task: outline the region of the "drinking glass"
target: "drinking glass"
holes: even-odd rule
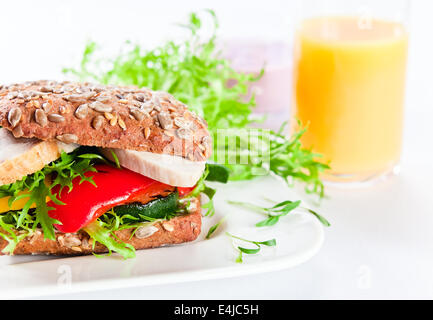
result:
[[[331,169],[322,176],[325,180],[340,183],[357,183],[370,181],[388,174],[397,172],[401,153],[407,56],[409,35],[408,24],[410,0],[303,0],[295,34],[294,53],[294,116],[308,129],[302,138],[303,145],[324,156],[323,160],[330,163]],[[292,127],[295,131],[296,123]]]

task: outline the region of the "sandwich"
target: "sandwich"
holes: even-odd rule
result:
[[[203,182],[209,172],[206,162],[211,153],[212,143],[205,121],[168,93],[158,92],[143,88],[85,83],[47,81],[43,80],[0,86],[0,254],[17,255],[26,254],[79,255],[117,252],[126,258],[135,257],[135,250],[178,244],[195,240],[201,232],[201,212],[200,193],[206,189]]]

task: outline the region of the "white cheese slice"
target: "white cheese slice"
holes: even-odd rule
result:
[[[130,150],[104,148],[100,150],[106,157],[113,161],[112,151],[115,153],[121,166],[161,182],[172,186],[185,187],[193,187],[201,177],[205,169],[205,161],[200,162],[188,160],[178,156]]]

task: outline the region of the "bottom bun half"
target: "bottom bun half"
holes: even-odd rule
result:
[[[137,250],[177,244],[193,241],[198,237],[201,231],[201,212],[200,201],[196,198],[196,210],[187,214],[177,216],[169,220],[158,222],[150,226],[120,230],[115,232],[116,237],[123,242],[131,245]],[[56,240],[51,240],[45,239],[41,230],[37,230],[33,234],[25,238],[18,243],[14,251],[14,255],[86,255],[94,253],[107,253],[109,250],[103,245],[97,242],[94,246],[92,240],[86,232],[82,230],[74,234],[56,233]],[[1,251],[6,247],[7,241],[0,238],[0,255],[4,255]]]

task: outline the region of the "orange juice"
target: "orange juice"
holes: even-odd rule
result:
[[[332,177],[346,177],[350,179],[365,179],[389,170],[398,163],[401,149],[405,78],[408,43],[408,35],[402,24],[379,20],[361,21],[353,17],[324,17],[305,20],[297,33],[295,47],[295,83],[296,117],[304,124],[310,124],[302,140],[304,146],[324,155],[326,160],[330,161]]]

